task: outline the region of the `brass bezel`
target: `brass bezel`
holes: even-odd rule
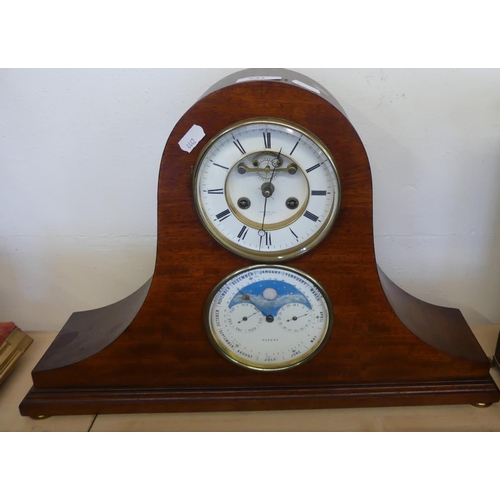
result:
[[[219,354],[231,362],[241,367],[255,371],[268,372],[283,371],[301,365],[310,360],[320,352],[330,337],[333,328],[334,318],[333,305],[326,291],[320,283],[305,272],[287,266],[272,264],[259,264],[239,269],[231,273],[221,280],[212,290],[208,296],[204,308],[204,323],[207,335],[211,343]],[[214,332],[210,318],[210,312],[215,297],[222,287],[238,275],[243,274],[258,269],[279,269],[296,274],[309,281],[312,285],[318,289],[325,302],[328,313],[328,320],[324,331],[324,335],[322,339],[316,346],[301,357],[291,360],[285,364],[281,363],[274,365],[261,365],[256,363],[252,363],[245,359],[236,355],[219,342]]]
[[[268,262],[281,262],[295,258],[307,252],[316,246],[327,236],[337,217],[340,210],[341,200],[341,187],[340,178],[332,155],[324,143],[314,134],[298,124],[282,119],[267,117],[259,117],[236,122],[223,129],[209,140],[200,153],[193,168],[193,198],[195,209],[204,227],[215,240],[227,249],[236,254],[255,261]],[[332,165],[334,177],[336,178],[337,188],[336,198],[334,198],[331,210],[328,217],[318,231],[306,241],[282,251],[274,251],[270,252],[248,249],[234,242],[221,233],[206,214],[200,201],[197,184],[200,166],[209,149],[222,136],[240,127],[254,124],[261,124],[276,125],[290,128],[303,135],[316,144],[321,149]],[[254,153],[246,153],[230,168],[235,168],[242,158]],[[238,218],[235,212],[231,212]]]

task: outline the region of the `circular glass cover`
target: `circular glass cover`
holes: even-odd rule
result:
[[[259,370],[280,370],[293,367],[308,360],[322,348],[328,338],[333,320],[331,304],[325,292],[319,284],[306,274],[284,266],[269,266],[261,265],[243,269],[229,276],[216,286],[208,299],[205,310],[205,323],[210,340],[219,352],[230,361],[247,368]]]
[[[220,133],[209,142],[202,152],[195,167],[194,184],[195,205],[202,222],[215,239],[233,252],[255,260],[276,261],[293,258],[309,250],[324,238],[333,224],[340,206],[340,183],[332,157],[321,141],[308,131],[294,124],[277,119],[256,119],[238,123]]]

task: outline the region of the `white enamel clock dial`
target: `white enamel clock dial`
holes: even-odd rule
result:
[[[194,196],[196,208],[204,225],[213,237],[231,251],[249,258],[269,262],[290,259],[310,250],[325,237],[334,222],[340,206],[340,183],[332,157],[321,141],[308,131],[294,124],[280,120],[266,118],[240,122],[223,131],[211,140],[201,153],[195,168],[194,181]]]
[[[216,286],[207,302],[205,310],[205,325],[210,339],[218,351],[229,360],[244,367],[257,370],[281,370],[293,367],[308,360],[322,348],[328,337],[333,321],[331,305],[326,293],[318,283],[305,274],[284,266],[269,266],[261,265],[243,269],[229,276]]]

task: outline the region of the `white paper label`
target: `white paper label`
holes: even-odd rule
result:
[[[181,149],[189,153],[196,147],[199,142],[206,135],[202,127],[198,125],[193,125],[189,130],[182,138],[178,143]]]
[[[316,88],[302,82],[298,80],[294,80],[291,82],[306,89],[314,92],[318,94],[321,94],[320,90],[316,89]]]
[[[280,80],[283,78],[280,76],[250,76],[252,77],[247,77],[241,78],[236,81],[236,83],[246,82],[247,81],[266,80]]]

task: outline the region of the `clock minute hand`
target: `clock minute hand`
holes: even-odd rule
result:
[[[261,228],[258,232],[259,237],[260,235],[259,247],[259,251],[260,251],[262,244],[263,238],[266,234],[266,231],[264,230],[266,211],[268,197],[265,197],[264,207],[264,211],[263,216]]]
[[[265,219],[267,212],[267,201],[269,197],[273,194],[274,190],[274,186],[272,185],[272,181],[275,175],[277,168],[279,165],[282,148],[281,147],[276,159],[273,163],[273,170],[270,177],[269,181],[264,183],[261,188],[264,199],[265,197],[263,215],[261,228],[258,233],[260,237],[259,247],[259,251],[262,245],[262,240],[265,234],[264,225],[265,227]]]

